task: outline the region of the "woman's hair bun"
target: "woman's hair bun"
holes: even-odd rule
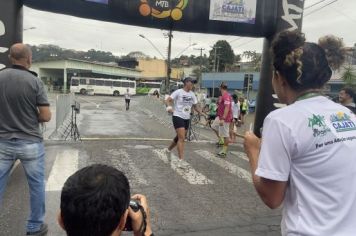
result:
[[[323,48],[326,54],[327,59],[330,67],[334,70],[335,70],[341,67],[341,66],[344,62],[346,57],[345,56],[346,50],[342,39],[337,37],[333,35],[326,35],[328,36],[321,37],[318,42],[319,46]]]
[[[285,31],[281,32],[275,40],[274,43],[274,52],[280,51],[278,52],[285,55],[286,55],[298,48],[302,47],[306,41],[305,36],[304,34],[296,30],[294,31]]]

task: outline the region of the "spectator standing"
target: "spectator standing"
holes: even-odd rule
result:
[[[336,70],[342,64],[345,57],[341,39],[331,36],[319,39],[319,44],[306,42],[303,34],[297,31],[286,31],[279,34],[272,43],[273,63],[274,69],[272,83],[274,90],[281,102],[289,105],[273,111],[266,117],[263,125],[262,140],[258,138],[251,132],[246,133],[244,146],[249,159],[254,185],[263,202],[271,208],[277,208],[283,203],[283,209],[281,227],[282,235],[304,235],[323,236],[327,235],[350,236],[355,235],[356,229],[356,157],[356,118],[349,109],[321,95],[322,88],[332,75],[332,69]]]
[[[23,166],[28,181],[30,192],[30,215],[27,222],[26,230],[28,235],[42,236],[47,234],[48,228],[44,222],[45,210],[45,186],[44,182],[45,172],[45,154],[42,134],[40,130],[40,123],[50,121],[51,117],[47,95],[43,83],[34,72],[28,71],[32,63],[32,53],[29,47],[20,43],[16,43],[10,49],[9,58],[13,66],[0,71],[0,176],[0,204],[2,199],[10,172],[16,160],[20,160]]]
[[[340,90],[339,95],[339,102],[343,105],[348,108],[355,114],[356,114],[356,106],[354,102],[354,100],[355,94],[352,88],[344,88]]]

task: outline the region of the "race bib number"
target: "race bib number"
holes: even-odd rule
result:
[[[191,107],[190,106],[187,106],[183,107],[183,112],[187,114],[190,114],[191,111]]]

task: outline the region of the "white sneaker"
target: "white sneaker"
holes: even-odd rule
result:
[[[183,163],[183,161],[179,159],[177,163],[177,167],[184,170],[188,168],[186,167],[188,167],[186,163]]]
[[[178,159],[177,163],[177,167],[183,169],[183,167],[184,169],[183,164],[181,159]]]

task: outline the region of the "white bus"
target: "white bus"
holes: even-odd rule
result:
[[[86,94],[89,92],[96,94],[110,95],[117,96],[122,95],[126,93],[128,88],[131,95],[136,95],[136,81],[125,80],[97,78],[77,77],[72,77],[71,82],[70,91],[74,93]]]
[[[161,82],[138,82],[137,85],[136,90],[136,94],[146,94],[152,95],[155,91],[160,92]]]

